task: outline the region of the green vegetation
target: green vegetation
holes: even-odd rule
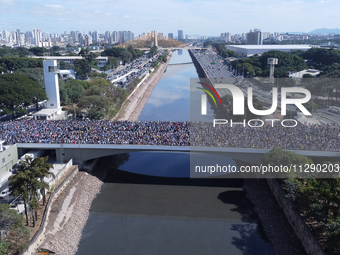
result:
[[[6,74],[0,75],[0,101],[2,105],[2,109],[8,113],[8,111],[12,111],[19,106],[27,106],[31,104],[35,103],[35,98],[40,99],[38,100],[43,100],[47,99],[45,90],[41,88],[41,87],[37,82],[30,78],[22,74],[13,73],[11,74]]]
[[[328,254],[339,254],[340,250],[340,180],[338,176],[330,174],[329,178],[314,178],[317,176],[309,176],[309,178],[297,178],[297,174],[293,173],[281,182],[283,187],[286,192],[286,197],[290,199],[295,205],[308,224],[309,224],[319,241],[323,246]],[[313,163],[311,159],[305,156],[298,155],[292,152],[285,151],[280,149],[273,149],[264,156],[262,160],[262,164],[290,166],[290,164],[298,166],[307,164],[310,165]],[[327,166],[333,165],[335,170],[335,165],[340,163],[321,162]]]
[[[245,76],[250,76],[248,77],[256,76],[269,77],[269,67],[270,67],[267,63],[267,58],[279,58],[278,65],[275,66],[274,77],[283,78],[287,78],[289,72],[301,71],[308,68],[308,67],[304,60],[300,56],[286,52],[272,50],[267,52],[266,52],[260,56],[253,56],[249,58],[243,58],[237,61],[230,62],[233,68],[244,71]]]
[[[22,47],[14,48],[3,45],[3,46],[0,47],[0,57],[7,56],[28,56],[32,53],[26,48]]]
[[[33,47],[29,49],[28,49],[24,47],[20,47],[14,48],[3,45],[3,46],[0,47],[0,57],[8,56],[17,57],[23,57],[32,55],[39,56],[44,56],[48,55],[53,56],[59,56],[62,54],[58,53],[62,50],[59,46],[54,46],[49,49],[47,49],[43,47]]]
[[[11,210],[8,204],[0,204],[0,226],[1,230],[5,230],[5,237],[0,239],[0,255],[13,254],[18,254],[25,249],[29,242],[30,233],[28,228],[24,225],[24,219],[22,215],[18,214],[16,210]]]
[[[269,164],[274,166],[277,165],[281,165],[286,166],[295,165],[297,166],[307,164],[313,164],[312,160],[305,156],[297,155],[296,153],[279,149],[274,149],[266,153],[262,159],[262,164],[267,165]]]
[[[86,59],[77,59],[73,61],[74,66],[73,69],[76,73],[77,80],[78,79],[87,79],[92,67],[90,62]]]
[[[317,236],[317,237],[321,238],[320,241],[326,250],[328,254],[339,254],[340,250],[340,207],[338,206],[340,202],[340,180],[337,176],[333,178],[323,179],[312,178],[308,179],[299,179],[293,178],[284,180],[284,184],[283,185],[287,193],[287,197],[291,199],[295,204],[308,223],[313,223],[312,225]],[[328,165],[333,163],[327,162],[322,163]]]
[[[45,189],[49,188],[49,184],[45,183],[44,178],[52,176],[54,177],[53,173],[49,171],[53,166],[47,163],[49,157],[42,157],[32,160],[28,155],[25,160],[21,162],[18,171],[16,175],[12,175],[9,179],[10,180],[9,187],[10,190],[14,196],[20,196],[24,202],[26,219],[26,225],[28,226],[29,222],[27,204],[32,208],[32,218],[33,227],[35,226],[35,222],[37,219],[37,212],[39,197],[38,190],[43,196],[43,201],[45,205]]]
[[[168,52],[167,49],[164,53],[151,63],[151,65],[153,68],[157,67],[160,62],[166,63],[167,59]]]
[[[156,53],[157,55],[158,50],[159,49],[155,46],[154,46],[150,48],[149,53],[149,57],[153,57]]]
[[[101,78],[105,79],[107,78],[107,74],[106,73],[92,72],[92,71],[87,75],[91,78]]]
[[[215,47],[218,54],[219,55],[224,58],[232,57],[236,57],[236,52],[231,50],[227,50],[225,46],[225,43],[212,43],[213,47]]]
[[[132,61],[139,57],[143,56],[144,52],[138,49],[132,49],[134,48],[130,45],[127,49],[123,48],[115,47],[105,49],[101,54],[103,56],[113,57],[117,59],[118,60],[110,59],[114,62],[110,63],[111,64],[115,65],[115,62],[120,60],[123,61],[124,64]]]
[[[41,88],[45,88],[45,82],[44,77],[43,68],[37,68],[39,67],[35,68],[25,68],[17,69],[14,73],[21,74],[25,75],[34,80],[39,84]]]
[[[166,49],[165,51],[161,56],[160,55],[158,59],[162,62],[165,63],[167,62],[168,51]]]
[[[122,104],[128,95],[127,91],[119,87],[114,87],[109,81],[102,79],[93,79],[89,81],[84,81],[68,80],[62,84],[61,90],[61,100],[67,104],[72,103],[76,103],[78,107],[78,112],[84,112],[86,116],[91,119],[101,119],[108,116],[112,117],[118,112]]]
[[[4,68],[9,71],[14,71],[18,69],[25,68],[42,68],[43,66],[42,59],[38,58],[15,57],[11,57],[7,56],[5,57],[1,57],[0,60],[0,67]]]

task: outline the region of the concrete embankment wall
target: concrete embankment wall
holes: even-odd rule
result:
[[[296,235],[300,240],[307,254],[312,255],[325,255],[325,252],[310,229],[305,222],[305,221],[301,216],[296,210],[295,207],[291,201],[285,197],[285,192],[277,181],[276,179],[267,179],[267,182],[271,190],[277,201],[281,207],[286,216]]]
[[[199,76],[199,78],[208,78],[206,73],[204,69],[203,69],[201,65],[198,61],[196,57],[193,53],[192,50],[189,49],[189,54],[192,59],[192,60],[197,71]]]
[[[38,248],[41,244],[44,239],[44,236],[46,232],[47,220],[50,214],[52,208],[52,204],[59,195],[65,188],[73,178],[78,172],[79,171],[78,166],[73,166],[73,169],[60,185],[52,192],[48,201],[46,207],[40,227],[30,242],[28,246],[21,254],[22,255],[31,255],[36,254],[36,252]]]
[[[214,83],[211,81],[206,72],[197,59],[194,53],[189,48],[189,54],[192,59],[193,62],[198,74],[199,78],[204,79],[203,82],[206,83],[211,86],[214,87]],[[225,106],[223,106],[221,107],[226,117],[230,116]]]

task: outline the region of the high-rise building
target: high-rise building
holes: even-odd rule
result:
[[[228,42],[232,41],[231,40],[231,35],[228,31],[227,33],[221,33],[221,41]]]
[[[270,38],[271,33],[269,32],[263,32],[262,35],[262,39],[264,40],[268,38]]]
[[[112,34],[112,39],[113,43],[118,43],[120,39],[119,37],[119,33],[117,31],[113,31]]]
[[[173,33],[168,33],[168,37],[171,38],[173,38]]]
[[[32,45],[33,41],[33,36],[32,31],[26,31],[25,34],[25,43],[31,43]]]
[[[38,46],[40,45],[38,44],[42,41],[42,37],[41,30],[39,29],[34,29],[33,32],[34,44]]]
[[[183,40],[184,39],[183,30],[178,30],[178,40]]]
[[[20,38],[21,34],[20,33],[20,29],[17,29],[15,32],[15,44],[19,46],[21,46],[20,42],[21,42]]]
[[[10,41],[10,34],[11,36],[10,32],[6,31],[7,30],[3,30],[2,33],[2,38],[8,42]]]
[[[151,31],[152,46],[154,46],[158,47],[157,35],[158,35],[157,31]]]
[[[92,39],[94,43],[98,43],[98,38],[99,40],[98,35],[98,31],[93,31],[91,35],[92,37]]]
[[[256,29],[254,29],[254,33],[251,29],[250,31],[247,35],[247,44],[250,45],[262,45],[262,40],[263,42],[262,35],[262,34],[260,30]]]

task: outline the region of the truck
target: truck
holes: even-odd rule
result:
[[[45,150],[43,149],[35,149],[31,150],[25,154],[20,158],[18,163],[20,163],[20,162],[25,160],[26,156],[29,156],[33,161],[36,158],[41,157],[45,152]]]

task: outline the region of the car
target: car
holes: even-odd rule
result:
[[[0,198],[4,198],[10,195],[10,193],[9,188],[4,189],[2,192],[1,190],[0,197]]]

